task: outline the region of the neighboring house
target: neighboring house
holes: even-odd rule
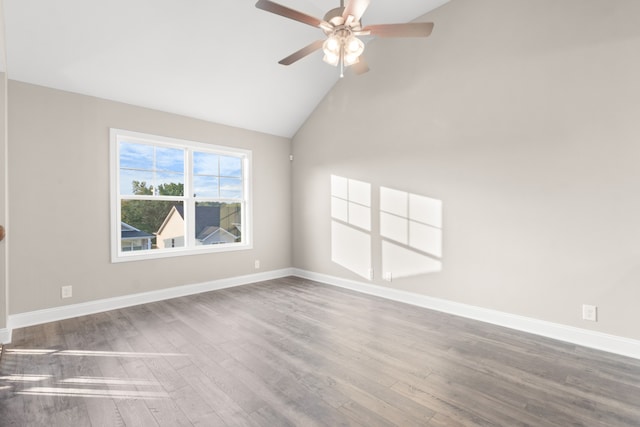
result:
[[[229,243],[240,241],[241,235],[239,206],[234,205],[216,206],[200,206],[196,207],[196,237],[198,245],[205,245]],[[180,247],[184,245],[184,210],[183,206],[173,206],[162,224],[156,234],[157,238],[156,243],[158,248]]]
[[[147,250],[152,248],[152,240],[155,236],[140,230],[128,224],[121,222],[121,250],[123,251]]]
[[[236,236],[224,229],[220,227],[213,226],[209,226],[204,229],[196,236],[197,244],[207,245],[208,244],[233,243],[239,238]]]

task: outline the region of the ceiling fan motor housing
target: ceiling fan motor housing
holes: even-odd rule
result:
[[[323,20],[330,23],[334,26],[339,26],[344,24],[344,18],[342,17],[345,7],[339,7],[329,10],[324,16]]]

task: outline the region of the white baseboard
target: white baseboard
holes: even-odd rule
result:
[[[0,328],[0,343],[11,343],[12,329],[40,324],[142,304],[259,282],[293,275],[299,277],[388,299],[473,319],[579,345],[630,357],[640,359],[640,341],[517,315],[399,290],[294,268],[288,268],[272,271],[216,280],[198,284],[186,285],[154,291],[22,313],[9,316],[7,328]]]
[[[11,342],[11,329],[7,328],[0,328],[0,344],[7,344]]]
[[[160,290],[128,295],[58,307],[10,315],[8,319],[8,334],[6,343],[10,342],[12,329],[30,326],[86,315],[142,304],[211,291],[254,283],[293,275],[293,269],[287,268],[285,269],[277,270],[216,280],[208,282],[174,287]],[[0,343],[2,336],[2,329],[0,329]]]
[[[346,279],[299,269],[294,269],[293,275],[299,277],[364,293],[388,299],[473,319],[579,345],[625,356],[640,359],[640,341],[603,333],[512,314],[418,294],[414,293]]]

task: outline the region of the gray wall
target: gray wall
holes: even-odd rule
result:
[[[111,297],[290,267],[291,263],[290,207],[290,140],[99,99],[12,81],[8,83],[9,158],[9,211],[12,221],[11,225],[9,310],[12,314]],[[254,218],[254,249],[250,250],[111,264],[110,260],[109,151],[109,127],[253,150]],[[73,285],[73,299],[60,300],[61,285]],[[255,259],[261,260],[261,270],[254,270]]]
[[[328,95],[293,139],[294,267],[350,279],[368,281],[332,260],[331,235],[330,176],[335,175],[371,183],[372,204],[371,254],[376,284],[505,312],[640,339],[638,302],[640,298],[640,71],[640,2],[629,0],[454,0],[419,20],[436,22],[433,35],[427,40],[378,39],[369,44],[364,52],[372,71],[360,77],[346,76]],[[381,280],[382,250],[379,213],[379,190],[382,186],[443,201],[443,250],[441,271],[416,275],[387,282]],[[582,303],[598,305],[599,321],[594,323],[581,320]]]
[[[6,185],[7,187],[6,176],[7,167],[6,144],[6,97],[7,99],[6,87],[7,81],[5,72],[0,73],[0,224],[7,228]],[[0,243],[0,329],[6,328],[8,311],[7,310],[8,301],[7,294],[6,274],[7,238]],[[3,50],[5,46],[0,46],[0,54]],[[0,12],[0,19],[2,15]],[[9,230],[4,231],[9,232]]]

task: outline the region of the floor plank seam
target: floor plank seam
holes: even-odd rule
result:
[[[295,278],[285,278],[44,324],[15,330],[13,344],[4,346],[0,364],[0,412],[16,425],[50,426],[99,425],[233,425],[260,426],[329,425],[378,426],[448,425],[640,426],[640,404],[633,397],[640,395],[640,361],[576,346],[496,326]]]

